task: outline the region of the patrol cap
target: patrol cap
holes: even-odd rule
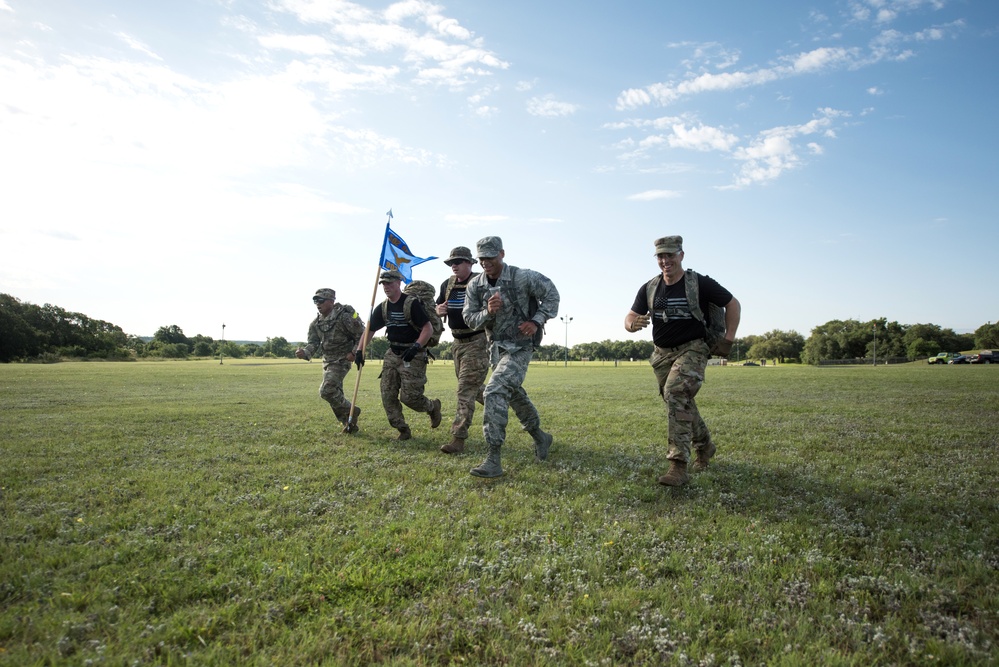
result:
[[[379,279],[379,283],[382,284],[398,281],[403,281],[403,276],[399,271],[395,270],[390,270],[381,274]]]
[[[449,266],[458,261],[467,261],[472,264],[476,264],[477,260],[473,257],[470,249],[463,246],[459,246],[451,249],[450,257],[444,260],[444,263]]]
[[[314,301],[322,299],[328,299],[335,300],[335,290],[328,288],[321,288],[315,291],[313,298]]]
[[[682,245],[683,241],[682,236],[677,235],[675,236],[668,236],[660,238],[654,241],[656,255],[663,253],[673,253],[682,252]]]
[[[496,236],[488,236],[481,239],[477,242],[477,256],[480,258],[490,258],[497,257],[503,249],[502,241],[500,237]]]

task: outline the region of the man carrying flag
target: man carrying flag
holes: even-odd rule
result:
[[[426,346],[433,333],[433,326],[418,298],[402,292],[401,282],[412,283],[412,267],[437,257],[420,258],[413,254],[403,239],[389,228],[393,215],[390,209],[379,265],[377,283],[372,296],[372,312],[358,348],[353,355],[359,371],[354,392],[355,405],[360,381],[360,371],[364,364],[364,352],[375,331],[385,327],[391,348],[384,358],[380,386],[383,405],[390,424],[399,431],[398,440],[408,440],[413,436],[402,412],[402,404],[430,416],[431,428],[437,428],[442,420],[440,399],[430,400],[425,395],[427,354]],[[387,298],[378,308],[374,307],[377,284],[381,284]]]

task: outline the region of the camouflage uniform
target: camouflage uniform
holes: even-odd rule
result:
[[[708,332],[703,319],[696,316],[713,304],[721,308],[737,303],[731,293],[710,277],[691,273],[697,280],[697,309],[691,307],[690,294],[680,262],[682,258],[682,236],[669,236],[654,241],[661,266],[680,271],[681,279],[670,286],[661,275],[644,284],[637,295],[631,309],[632,314],[651,318],[655,348],[650,361],[657,379],[660,393],[668,412],[667,459],[671,461],[670,473],[658,479],[661,484],[677,486],[687,483],[686,469],[693,451],[697,456],[696,466],[705,467],[716,450],[707,428],[696,406],[695,398],[705,380],[705,368],[713,350],[706,339]]]
[[[427,350],[421,349],[408,363],[402,358],[407,349],[419,340],[419,331],[413,327],[422,327],[430,321],[418,297],[403,293],[395,304],[387,300],[373,310],[369,329],[372,333],[386,327],[390,348],[385,355],[382,368],[380,387],[382,402],[390,425],[400,431],[400,440],[410,439],[410,430],[402,410],[402,405],[430,415],[432,429],[440,424],[440,400],[427,398],[424,393],[426,384]],[[396,270],[382,273],[380,283],[400,281],[402,276]],[[410,312],[412,324],[404,317],[406,300],[413,300]]]
[[[491,452],[495,451],[498,468],[498,452],[505,440],[509,408],[513,409],[523,429],[534,438],[536,451],[542,461],[547,455],[547,449],[552,437],[541,430],[539,414],[522,386],[534,351],[534,339],[521,334],[517,327],[529,319],[535,322],[540,330],[549,319],[557,316],[560,296],[552,281],[540,273],[504,264],[495,287],[491,287],[486,273],[480,274],[469,281],[463,313],[465,322],[472,328],[484,328],[489,333],[491,346],[490,353],[493,371],[484,393],[483,433]],[[487,306],[491,291],[499,287],[504,307],[495,315],[488,313]],[[478,250],[480,258],[497,256],[483,254],[484,248],[497,247],[502,250],[502,241],[496,237],[487,237],[479,241]],[[538,301],[537,311],[529,316],[531,296]],[[543,454],[538,450],[543,443]]]
[[[708,345],[702,338],[671,348],[656,347],[650,360],[658,382],[660,395],[666,404],[668,415],[668,444],[667,459],[688,462],[692,451],[697,444],[710,442],[708,431],[694,400],[704,381],[707,361],[710,356]]]
[[[383,363],[380,386],[382,403],[391,427],[401,430],[409,428],[401,407],[405,405],[417,412],[430,413],[434,407],[434,402],[425,396],[427,356],[425,351],[417,355],[407,366],[400,355],[390,351],[386,353]]]
[[[364,323],[353,308],[349,305],[336,303],[328,316],[317,315],[316,319],[309,325],[308,342],[304,349],[309,360],[321,349],[323,356],[323,379],[319,393],[320,397],[329,403],[338,420],[345,424],[350,414],[351,404],[345,397],[343,390],[343,382],[352,364],[345,357],[356,349],[364,330]],[[320,290],[316,295],[320,295],[325,290]]]
[[[437,300],[438,304],[447,303],[448,309],[447,321],[454,339],[451,347],[457,384],[457,408],[450,434],[463,441],[468,438],[468,428],[473,419],[476,400],[483,400],[484,383],[489,371],[489,349],[485,331],[469,328],[462,315],[462,311],[466,300],[466,290],[468,283],[478,274],[473,272],[464,284],[457,281],[455,275],[443,283]],[[470,251],[463,247],[453,249],[451,259],[464,259],[470,262],[474,262]],[[462,255],[454,254],[463,251]]]

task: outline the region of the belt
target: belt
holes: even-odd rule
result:
[[[479,335],[484,335],[486,331],[482,330],[478,330],[467,334],[461,334],[455,333],[452,329],[452,334],[455,340],[469,340]]]
[[[704,339],[692,339],[676,346],[667,348],[654,345],[655,349],[657,352],[666,354],[676,352],[692,343]]]

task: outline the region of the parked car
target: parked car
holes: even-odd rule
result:
[[[958,354],[958,355],[950,359],[947,363],[952,365],[957,364],[969,364],[969,357],[962,354]]]
[[[963,356],[956,353],[946,352],[942,352],[935,356],[927,359],[927,364],[947,364],[952,359],[958,356]]]
[[[744,366],[759,366],[759,364],[751,361],[747,361],[742,364]]]
[[[968,358],[968,363],[973,364],[984,364],[999,363],[999,356],[993,350],[981,350],[978,354],[970,355]]]

